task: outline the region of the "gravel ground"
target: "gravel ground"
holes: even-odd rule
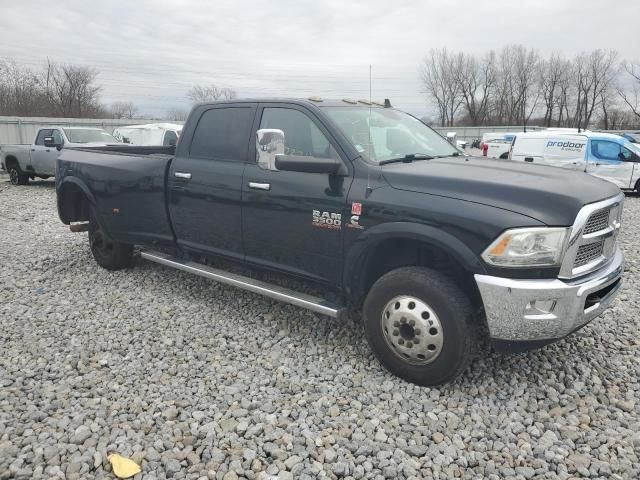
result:
[[[626,282],[616,304],[602,317],[565,341],[525,355],[492,355],[478,361],[455,383],[439,389],[415,387],[386,373],[370,354],[360,326],[319,317],[306,311],[139,260],[131,271],[110,273],[97,267],[91,258],[85,234],[71,234],[57,219],[53,182],[36,182],[26,187],[13,187],[0,175],[0,478],[114,478],[106,457],[112,451],[132,458],[143,466],[137,479],[188,478],[194,479],[427,478],[577,478],[636,479],[640,477],[640,424],[638,263],[640,259],[640,198],[627,198],[622,239],[628,260]]]

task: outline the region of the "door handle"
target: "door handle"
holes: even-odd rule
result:
[[[186,179],[190,179],[192,178],[192,174],[191,173],[183,172],[176,172],[178,171],[174,172],[174,176],[177,178]]]
[[[526,162],[532,162],[535,160],[531,157],[525,157],[524,160]]]
[[[252,189],[263,190],[267,191],[270,190],[271,186],[269,183],[251,182],[249,182],[248,187]]]
[[[31,151],[34,152],[36,151],[35,148],[32,148]]]

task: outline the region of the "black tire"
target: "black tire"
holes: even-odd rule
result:
[[[112,240],[99,224],[96,219],[95,214],[91,213],[89,227],[89,242],[92,254],[97,263],[102,267],[108,270],[114,271],[129,267],[132,263],[133,259],[133,245],[121,243]]]
[[[504,153],[498,158],[503,159],[508,159],[508,151],[507,153]]]
[[[8,167],[8,172],[11,185],[27,185],[29,182],[29,176],[22,173],[18,166],[14,164],[10,164]]]
[[[410,382],[424,386],[432,386],[450,382],[466,369],[479,347],[479,336],[478,323],[474,320],[473,309],[468,298],[453,281],[438,271],[422,267],[402,267],[387,273],[377,280],[370,290],[364,303],[363,314],[366,334],[370,345],[376,357],[390,372]],[[393,321],[393,325],[388,324],[389,319]],[[409,354],[414,358],[404,358]],[[397,345],[404,340],[403,345]]]
[[[634,187],[634,190],[636,193],[640,193],[640,178],[636,183]]]

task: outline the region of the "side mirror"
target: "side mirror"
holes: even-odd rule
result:
[[[62,144],[58,143],[56,143],[53,137],[45,137],[44,140],[44,146],[48,148],[55,148],[59,150],[63,149],[62,148]]]
[[[284,155],[284,145],[285,136],[283,131],[279,129],[261,129],[257,131],[256,136],[257,164],[263,169],[276,171],[276,155]]]

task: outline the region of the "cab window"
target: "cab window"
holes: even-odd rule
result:
[[[315,157],[320,158],[333,158],[338,159],[339,157],[327,138],[306,114],[298,110],[286,108],[264,108],[259,129],[279,129],[283,131],[285,136],[285,154],[290,155]]]
[[[62,135],[60,131],[58,130],[53,130],[51,135],[53,138],[55,144],[58,145],[62,145],[64,144],[64,140]]]
[[[52,136],[53,129],[41,129],[38,134],[36,140],[35,144],[40,146],[44,146],[44,138],[47,137]]]
[[[205,111],[202,115],[195,130],[190,147],[190,156],[194,157],[232,161],[246,161],[246,156],[251,125],[253,118],[253,109],[249,107],[226,107],[224,108],[215,108]]]
[[[609,141],[597,140],[593,140],[591,146],[591,150],[592,154],[596,159],[607,160],[613,160],[618,161],[620,160],[621,146],[617,143]]]

